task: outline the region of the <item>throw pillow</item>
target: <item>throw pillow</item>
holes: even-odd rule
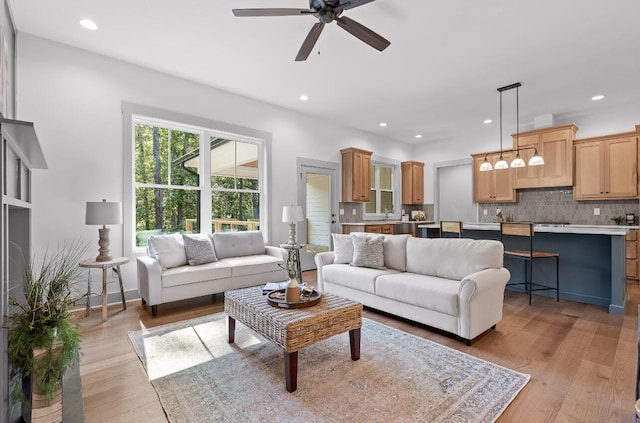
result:
[[[383,247],[384,237],[382,236],[374,238],[366,238],[355,236],[352,239],[354,248],[352,266],[361,267],[366,267],[378,269],[386,269],[384,265],[384,260]]]
[[[187,263],[183,239],[181,234],[173,234],[169,235],[150,236],[148,242],[149,250],[153,252],[161,267],[165,269],[186,265]]]
[[[205,234],[201,234],[189,235],[183,234],[183,237],[185,248],[186,257],[189,265],[199,265],[212,262],[217,261],[213,245],[209,236]]]
[[[334,250],[334,263],[339,263],[348,264],[352,262],[353,258],[353,243],[350,235],[346,234],[336,234],[332,233],[333,244]]]

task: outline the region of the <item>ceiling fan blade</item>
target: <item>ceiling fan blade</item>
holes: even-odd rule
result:
[[[263,9],[232,9],[233,14],[237,17],[243,17],[266,16],[283,16],[306,15],[314,13],[310,10],[304,9],[282,8],[265,8]]]
[[[390,42],[378,34],[359,23],[347,17],[336,17],[335,19],[338,25],[345,30],[377,50],[382,51],[390,45]]]
[[[294,61],[305,61],[309,55],[316,43],[325,25],[324,23],[318,21],[312,28],[308,34],[301,47]]]
[[[341,0],[336,8],[338,8],[342,10],[346,10],[354,8],[365,4],[373,1],[375,0]]]

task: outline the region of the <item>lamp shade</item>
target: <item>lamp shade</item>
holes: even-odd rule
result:
[[[521,167],[525,167],[525,163],[523,159],[521,158],[519,154],[518,154],[515,159],[511,162],[510,167],[515,168]]]
[[[301,206],[296,206],[290,205],[292,206],[283,206],[282,221],[286,223],[293,223],[304,220],[303,212]]]
[[[537,151],[536,151],[534,156],[531,157],[528,162],[529,166],[535,166],[544,165],[544,158],[543,160],[542,156],[538,155]]]
[[[86,213],[85,224],[90,225],[97,225],[120,224],[122,223],[122,205],[118,202],[108,202],[104,200],[100,202],[86,202]]]

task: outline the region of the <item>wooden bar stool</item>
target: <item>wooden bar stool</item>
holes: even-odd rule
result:
[[[445,233],[452,233],[457,234],[458,238],[462,238],[463,227],[463,223],[460,221],[440,221],[440,237],[442,238]]]
[[[524,260],[525,266],[525,281],[521,283],[510,283],[506,286],[524,285],[525,289],[525,293],[529,293],[529,306],[531,303],[533,291],[552,290],[556,290],[556,300],[559,301],[559,252],[533,251],[534,224],[530,223],[518,223],[506,222],[501,224],[500,233],[500,240],[504,243],[504,237],[524,237],[528,238],[529,250],[512,250],[505,247],[504,254],[505,257],[511,257]],[[550,258],[555,259],[556,265],[556,287],[539,284],[533,282],[533,262],[538,259],[548,259]]]

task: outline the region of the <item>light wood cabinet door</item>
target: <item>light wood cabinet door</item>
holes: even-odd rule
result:
[[[370,179],[371,175],[371,158],[372,152],[355,148],[342,149],[342,201],[347,202],[366,202],[370,201],[371,191]]]
[[[627,235],[626,240],[626,279],[639,279],[639,265],[638,258],[639,256],[638,251],[639,247],[638,238],[638,229],[631,229]]]
[[[540,168],[540,187],[546,187],[569,186],[573,185],[573,141],[575,132],[569,129],[541,133],[540,138],[540,148],[538,149],[544,160],[545,164],[541,166],[535,166]]]
[[[599,142],[590,142],[586,143],[576,144],[575,149],[575,176],[574,199],[595,199],[604,197],[604,160],[602,148]]]
[[[424,163],[418,162],[410,161],[401,163],[402,175],[402,204],[423,204],[424,198]]]
[[[520,151],[520,156],[525,162],[526,166],[522,168],[515,168],[515,180],[514,182],[515,188],[537,188],[540,184],[540,176],[541,166],[528,166],[528,161],[534,154],[534,149],[525,149]],[[519,136],[519,145],[521,148],[526,147],[534,147],[539,150],[539,134],[531,134],[533,135]]]
[[[369,233],[373,233],[382,234],[383,232],[383,226],[381,225],[365,225],[365,232]]]
[[[474,179],[473,184],[473,201],[477,203],[515,202],[517,199],[514,187],[514,175],[513,168],[486,171],[484,172],[478,170],[484,159],[484,154],[473,155],[473,175]],[[503,157],[509,164],[516,154],[512,151],[504,151]],[[500,153],[488,154],[488,160],[494,165],[499,159]]]
[[[624,137],[610,140],[604,143],[605,153],[605,196],[609,198],[633,198],[637,197],[638,191],[637,168],[637,142],[635,137]]]
[[[527,166],[515,169],[515,179],[514,184],[515,188],[535,188],[569,186],[573,185],[573,143],[578,126],[571,124],[525,132],[518,135],[519,144],[516,140],[516,134],[512,135],[514,150],[518,144],[521,149],[520,154]],[[528,166],[528,161],[534,154],[534,150],[526,147],[535,147],[544,160],[545,164],[540,166]]]
[[[573,197],[577,200],[602,199],[633,199],[638,198],[638,177],[637,173],[638,155],[638,140],[636,136],[618,136],[611,138],[601,137],[595,138],[591,141],[580,140],[575,145],[575,170],[576,178]]]

